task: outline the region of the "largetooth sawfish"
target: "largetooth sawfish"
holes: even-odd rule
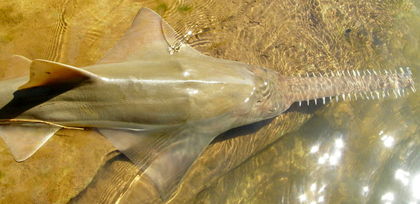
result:
[[[321,100],[325,103],[326,98],[380,98],[393,93],[398,97],[408,88],[415,89],[409,68],[384,73],[368,70],[362,73],[357,70],[317,73],[300,76],[286,76],[269,69],[238,62],[214,58],[203,54],[184,43],[180,43],[178,48],[173,50],[173,42],[179,42],[178,34],[157,14],[149,9],[143,8],[136,16],[131,27],[117,44],[96,64],[80,68],[52,61],[37,59],[32,61],[21,56],[12,57],[15,66],[26,66],[29,70],[28,76],[0,81],[0,135],[16,160],[20,162],[29,158],[53,135],[62,128],[78,129],[95,128],[136,165],[152,180],[163,198],[169,196],[193,162],[215,137],[230,129],[274,117],[286,111],[294,102],[305,103]]]

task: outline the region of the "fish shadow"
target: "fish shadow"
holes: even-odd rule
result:
[[[238,137],[240,137],[252,134],[258,131],[262,128],[270,123],[275,119],[273,118],[261,121],[247,125],[231,129],[223,133],[215,138],[212,142],[212,143],[216,143],[231,139]],[[317,104],[318,105],[316,105],[314,100],[310,100],[308,106],[306,102],[301,104],[300,106],[298,102],[293,103],[288,110],[281,114],[286,114],[290,112],[298,112],[304,114],[312,114],[316,111],[323,107],[330,102],[327,98],[325,105],[324,105],[320,99],[318,99]]]
[[[24,112],[53,98],[59,95],[76,87],[76,85],[72,84],[63,84],[59,86],[44,86],[36,87],[20,90],[15,91],[13,94],[13,99],[9,103],[2,107],[0,107],[0,119],[7,119],[14,118],[18,116]]]

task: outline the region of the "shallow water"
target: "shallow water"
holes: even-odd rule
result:
[[[327,1],[288,0],[194,1],[182,0],[160,1],[110,1],[59,1],[46,0],[42,1],[16,1],[0,2],[0,57],[4,58],[11,54],[19,54],[32,58],[42,58],[80,66],[92,64],[104,54],[126,30],[137,11],[144,6],[154,9],[182,34],[192,31],[193,35],[186,41],[202,52],[212,56],[255,64],[278,70],[284,74],[296,74],[314,71],[373,68],[386,69],[410,66],[418,85],[420,61],[420,2],[411,0],[389,1]],[[419,96],[418,92],[407,97],[370,101],[350,101],[305,107],[294,105],[290,111],[274,119],[231,131],[216,139],[191,168],[170,203],[420,203],[420,171]],[[137,168],[115,150],[108,142],[95,132],[71,131],[60,131],[30,160],[18,164],[14,162],[4,144],[0,142],[0,203],[21,202],[61,203],[70,201],[76,203],[108,202],[131,203],[161,203],[162,201],[150,181],[138,176]],[[0,58],[1,78],[14,72]]]

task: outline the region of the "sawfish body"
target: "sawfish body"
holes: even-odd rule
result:
[[[251,111],[253,103],[258,97],[255,88],[255,74],[245,68],[246,64],[222,60],[209,60],[207,56],[201,56],[192,58],[175,56],[172,55],[126,62],[98,65],[83,67],[84,71],[89,72],[90,78],[58,95],[29,109],[18,116],[18,118],[34,118],[67,126],[130,129],[138,130],[178,126],[206,120],[215,120],[228,117],[235,121],[236,126],[244,124],[242,116],[246,116]],[[20,92],[32,91],[30,88]]]
[[[173,29],[154,12],[143,8],[134,20],[132,27],[118,43],[97,64],[80,68],[45,60],[30,60],[15,56],[16,64],[28,67],[30,74],[24,77],[0,81],[1,91],[0,108],[0,135],[8,146],[17,161],[24,161],[32,155],[57,131],[62,128],[95,128],[106,137],[150,178],[164,198],[168,197],[194,160],[216,136],[232,128],[274,117],[288,109],[292,103],[310,100],[335,96],[343,96],[378,97],[387,95],[390,90],[398,94],[406,88],[414,88],[410,70],[406,69],[396,72],[381,74],[361,74],[355,71],[322,73],[317,76],[288,77],[271,70],[238,62],[218,59],[204,55],[187,45],[181,45],[175,53],[170,52],[171,43],[176,42],[178,36]]]

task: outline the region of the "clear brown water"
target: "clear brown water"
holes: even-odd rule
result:
[[[44,0],[40,1],[0,1],[0,67],[0,78],[16,71],[6,65],[5,58],[11,54],[20,54],[33,59],[38,58],[53,60],[77,66],[91,65],[104,54],[126,30],[140,7],[148,7],[157,11],[182,34],[192,30],[193,36],[187,41],[202,52],[215,57],[241,61],[274,69],[285,74],[295,74],[316,71],[371,68],[388,69],[403,66],[411,66],[417,85],[420,65],[420,2],[416,0],[374,1],[259,0],[203,1],[182,0],[158,1],[147,0],[93,1]],[[170,203],[420,203],[420,173],[419,94],[401,98],[370,101],[356,101],[332,103],[323,106],[295,108],[275,119],[230,132],[217,139],[192,166]],[[137,168],[121,155],[101,136],[94,132],[72,131],[67,130],[58,133],[31,159],[23,163],[15,163],[4,144],[0,141],[0,203],[21,202],[52,203],[72,202],[77,203],[113,202],[126,203],[161,203],[162,201],[150,181],[138,176]]]

